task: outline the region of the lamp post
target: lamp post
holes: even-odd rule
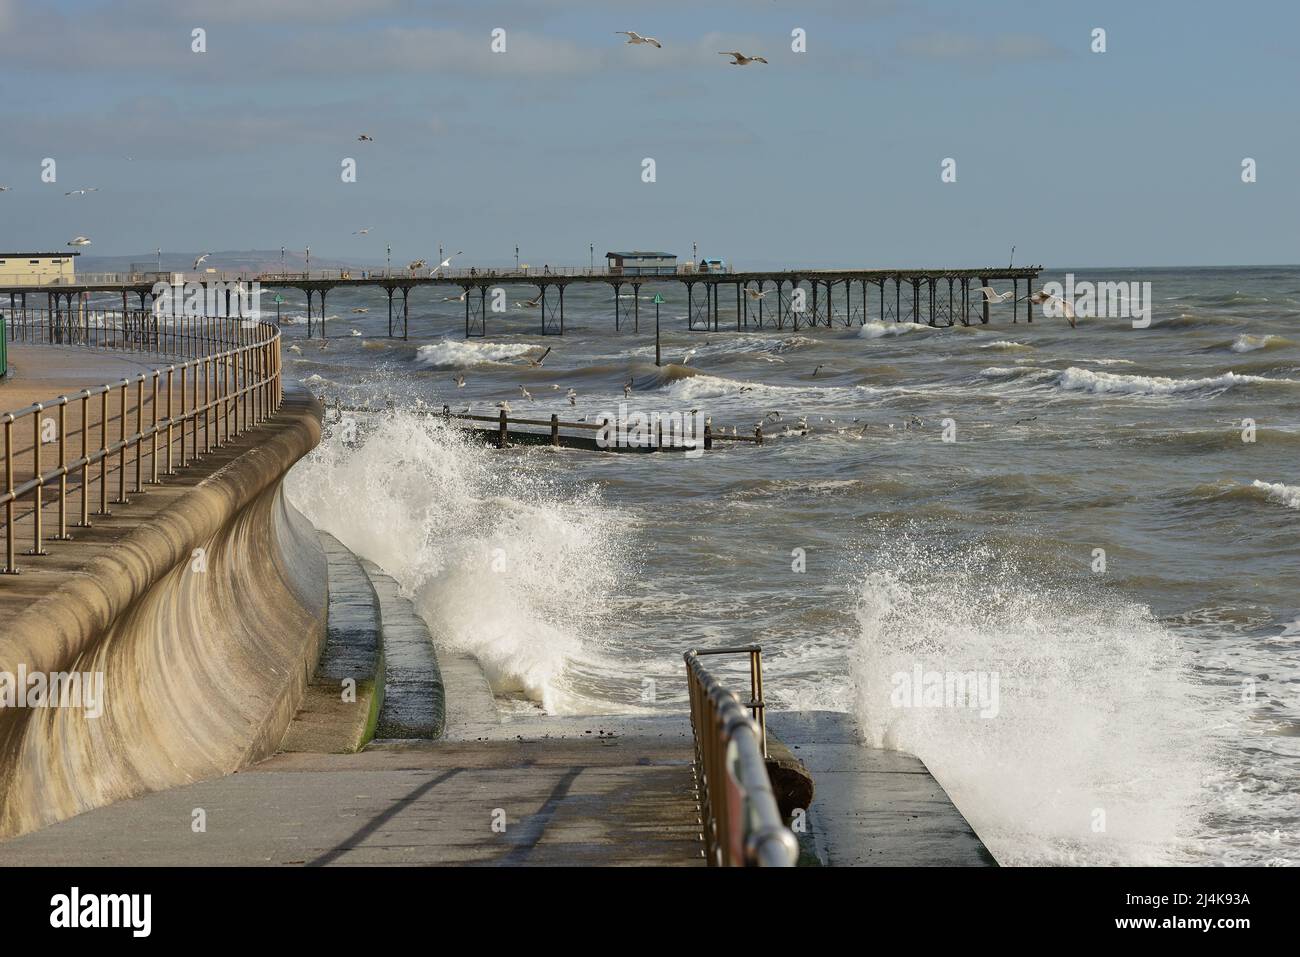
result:
[[[519,247],[516,243],[515,250],[516,273],[518,273],[520,268],[519,255]]]
[[[594,273],[594,242],[589,244],[590,262],[589,267],[590,271]]]
[[[386,246],[386,267],[385,276],[387,277],[391,271],[391,244]]]
[[[160,274],[162,272],[161,267],[161,249],[159,246],[156,251],[157,259],[157,270]]]
[[[308,246],[305,251],[305,278],[310,279],[310,247]]]
[[[286,246],[282,245],[281,250],[281,275],[284,275],[285,267],[285,247]]]

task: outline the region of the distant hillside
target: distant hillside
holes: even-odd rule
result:
[[[212,251],[201,267],[230,271],[243,270],[278,271],[282,264],[280,249],[270,250],[248,250]],[[77,259],[77,271],[82,272],[127,272],[134,266],[145,272],[158,269],[159,258],[155,252],[127,256],[110,256],[82,255]],[[191,271],[195,259],[203,252],[163,252],[160,267],[165,271]],[[311,269],[326,269],[351,266],[382,266],[384,261],[362,258],[346,261],[312,255]],[[283,259],[284,269],[291,271],[302,271],[305,265],[303,252],[286,250]]]

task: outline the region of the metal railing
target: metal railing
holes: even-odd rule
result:
[[[710,866],[794,866],[798,856],[797,840],[782,819],[765,763],[767,748],[765,709],[762,694],[761,647],[755,646],[692,650],[685,653],[695,749],[694,766],[707,861]],[[750,660],[751,700],[745,704],[702,666],[701,655],[747,654]]]
[[[62,311],[20,310],[10,327],[12,341],[92,348],[187,360],[0,414],[3,437],[3,529],[6,557],[0,574],[18,574],[17,551],[20,524],[29,523],[31,546],[24,554],[43,557],[47,541],[69,541],[69,510],[75,508],[79,516],[72,527],[91,527],[92,486],[97,484],[98,516],[111,516],[109,504],[128,504],[128,495],[140,493],[264,421],[279,409],[282,399],[280,329],[271,323],[204,317],[158,317],[148,313],[126,313],[75,309]],[[45,536],[46,505],[57,507],[57,534]],[[116,472],[117,497],[109,500],[110,472]],[[47,449],[53,453],[54,463],[47,463]],[[130,491],[127,471],[134,470]]]

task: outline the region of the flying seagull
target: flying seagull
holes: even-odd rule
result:
[[[431,271],[431,277],[440,270],[449,266],[453,257],[449,256],[440,263],[435,269]],[[458,251],[453,255],[456,256],[461,255],[463,251]]]
[[[87,246],[92,244],[92,242],[89,238],[82,236],[77,236],[66,244],[69,246]]]
[[[1014,296],[1014,291],[1007,291],[999,294],[994,288],[986,286],[982,286],[978,289],[984,296],[987,303],[998,303],[1007,301]]]
[[[661,43],[656,39],[652,37],[644,37],[633,31],[617,31],[615,33],[627,36],[627,44],[650,44],[657,48],[661,48]]]
[[[446,302],[455,301],[460,302],[464,302],[467,296],[469,290],[467,287],[459,296],[449,297],[444,297],[443,301]]]
[[[516,301],[515,306],[521,308],[536,308],[540,305],[541,295],[539,294],[536,298],[522,302]]]
[[[366,235],[370,232],[373,227],[364,227],[353,232],[353,235]]]
[[[0,192],[8,191],[11,190],[11,187],[6,185],[0,185]]]
[[[1056,303],[1072,328],[1076,328],[1076,315],[1072,304],[1063,298],[1049,293],[1044,290],[1040,290],[1029,297],[1030,302],[1039,305],[1050,303]]]
[[[423,268],[427,265],[427,261],[423,259],[418,259],[408,264],[408,270],[413,272],[419,269]]]
[[[522,397],[529,401],[534,401],[531,393],[527,390],[525,386],[521,385],[519,387]]]
[[[539,358],[528,360],[531,367],[540,367],[543,363],[551,351],[551,347],[548,347],[545,351]]]
[[[465,385],[465,378],[464,374],[457,374],[454,378],[457,388],[463,388]]]
[[[89,192],[98,191],[98,187],[91,187],[87,188],[79,188],[65,192],[65,196],[84,195]]]
[[[760,300],[766,296],[770,290],[766,291],[761,291],[747,287],[745,291],[748,296],[751,300]]]
[[[634,379],[629,379],[627,383],[623,386],[625,398],[630,397],[630,393],[633,385]]]
[[[367,134],[363,133],[358,136],[358,141],[365,142],[374,142],[374,138]]]
[[[697,350],[693,348],[684,354],[680,364],[684,366],[688,364],[697,351]]]
[[[733,62],[729,65],[745,66],[755,62],[765,64],[769,63],[766,59],[760,56],[748,56],[738,51],[719,51],[719,55],[724,55],[734,57]]]
[[[205,253],[196,258],[193,264],[193,269],[197,270],[201,264],[207,260],[211,254]]]

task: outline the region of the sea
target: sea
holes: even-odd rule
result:
[[[1248,268],[1072,270],[1076,281],[1150,282],[1150,324],[1114,317],[1065,319],[1001,302],[972,326],[881,321],[874,289],[851,326],[776,329],[770,292],[762,328],[736,329],[735,294],[723,287],[719,331],[688,331],[684,287],[672,281],[641,286],[638,329],[626,285],[617,330],[609,285],[572,285],[565,294],[565,335],[543,337],[532,286],[506,286],[507,311],[488,314],[485,337],[467,340],[456,288],[419,288],[411,294],[409,340],[390,339],[383,291],[333,289],[328,298],[326,348],[306,339],[304,296],[282,290],[287,376],[348,411],[330,413],[321,446],[290,474],[290,499],[316,523],[397,578],[441,641],[474,654],[513,711],[572,715],[679,711],[686,701],[684,650],[761,644],[767,697],[773,710],[836,710],[855,714],[867,745],[919,755],[1002,865],[1290,865],[1300,860],[1300,266]],[[492,416],[504,400],[515,415],[576,421],[629,411],[703,413],[717,432],[765,430],[764,444],[718,442],[704,456],[625,454],[531,447],[497,451],[430,414],[449,408]],[[918,678],[975,676],[997,701],[902,693]],[[659,295],[662,366],[655,366],[654,296]],[[722,670],[743,691],[748,677],[741,659]],[[1063,269],[1040,278],[1065,283]]]

